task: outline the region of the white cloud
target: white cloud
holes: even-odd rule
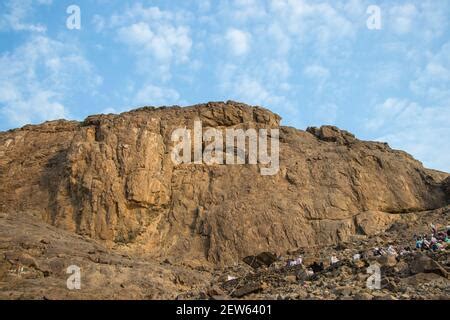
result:
[[[17,126],[70,116],[70,113],[64,103],[65,98],[75,93],[87,91],[92,92],[96,86],[101,83],[101,78],[96,75],[90,64],[79,52],[75,46],[50,39],[43,36],[35,36],[13,51],[0,56],[0,104],[0,113],[11,126]]]
[[[450,105],[431,107],[424,107],[416,103],[405,99],[389,98],[381,104],[375,106],[372,113],[371,118],[367,120],[367,126],[368,130],[380,134],[376,140],[388,142],[393,148],[405,150],[413,155],[427,166],[432,168],[446,171],[450,171],[450,145],[447,140],[450,135],[450,128],[447,123],[450,123]]]
[[[4,100],[4,95],[0,102],[12,102],[8,107],[0,109],[0,113],[7,118],[9,122],[20,126],[29,123],[45,121],[55,119],[60,119],[67,118],[69,114],[65,106],[58,101],[57,94],[51,91],[42,90],[34,93],[24,100],[20,98],[12,100]]]
[[[426,42],[430,42],[442,36],[449,28],[448,14],[450,6],[448,1],[411,1],[407,3],[395,5],[388,4],[384,6],[385,10],[382,15],[383,21],[389,31],[392,31],[394,35],[401,36],[411,36]]]
[[[415,79],[411,81],[410,86],[411,90],[417,95],[425,98],[429,101],[442,104],[445,103],[450,104],[450,42],[446,42],[435,54],[429,53],[428,58],[424,66],[418,70],[417,74]]]
[[[10,0],[4,3],[5,9],[5,13],[0,15],[0,31],[3,30],[24,31],[39,32],[41,33],[46,31],[46,26],[42,24],[38,23],[31,23],[27,21],[31,17],[34,10],[34,4],[41,5],[49,5],[53,2],[50,0],[39,0],[35,1],[29,0]]]
[[[267,31],[267,36],[273,39],[274,43],[276,44],[273,49],[281,56],[286,55],[288,54],[290,50],[292,45],[291,43],[291,39],[289,36],[282,28],[277,22],[273,22],[268,26]]]
[[[298,38],[302,43],[316,42],[320,45],[325,45],[336,40],[354,36],[358,27],[349,18],[344,11],[323,2],[319,3],[301,0],[271,0],[270,5],[270,16],[278,22],[285,30],[289,34]]]
[[[161,106],[162,105],[173,105],[179,103],[180,99],[180,95],[177,91],[170,88],[159,87],[154,85],[148,84],[140,89],[137,93],[134,102],[139,105]]]
[[[374,64],[370,73],[367,73],[367,80],[368,86],[373,93],[382,92],[387,89],[397,88],[404,85],[403,78],[407,78],[406,77],[405,73],[409,71],[403,68],[403,63],[399,62],[384,62],[374,63]],[[403,59],[408,59],[405,55]]]
[[[413,27],[415,23],[418,18],[418,11],[415,5],[409,3],[405,4],[391,7],[389,11],[390,19],[391,19],[390,23],[392,28],[393,28],[394,32],[400,35],[405,34],[411,32]]]
[[[313,84],[315,85],[316,89],[315,91],[316,95],[321,94],[327,81],[330,77],[330,71],[326,68],[320,65],[316,64],[312,64],[304,68],[303,73],[306,77],[312,80],[313,80]]]
[[[233,28],[229,28],[226,33],[225,38],[231,50],[231,53],[236,56],[241,56],[245,55],[249,52],[250,48],[250,36],[251,35],[246,32]]]
[[[122,109],[118,109],[111,107],[109,107],[104,109],[99,113],[104,114],[116,114],[122,111],[120,110]]]
[[[195,0],[196,5],[197,5],[200,12],[206,12],[210,10],[211,8],[211,1],[209,0]]]
[[[154,23],[169,22],[180,24],[185,18],[186,13],[181,11],[176,11],[162,10],[158,7],[154,6],[146,7],[141,3],[137,3],[122,12],[117,14],[112,14],[110,21],[110,27],[114,27],[113,28],[138,22]]]
[[[175,27],[167,24],[159,25],[154,28],[144,22],[139,22],[126,27],[123,27],[118,30],[119,39],[123,42],[131,46],[133,50],[142,50],[139,52],[144,54],[149,53],[160,62],[169,62],[173,60],[180,62],[184,62],[188,60],[188,56],[192,45],[192,41],[189,36],[189,32],[188,28],[181,26]]]
[[[233,0],[229,9],[231,13],[230,17],[234,20],[245,22],[252,19],[260,19],[266,17],[267,13],[265,7],[265,1],[255,0]]]
[[[422,18],[421,24],[419,30],[415,30],[415,32],[420,32],[426,41],[431,41],[441,36],[448,31],[449,27],[449,23],[448,14],[450,11],[450,2],[446,1],[420,1],[419,4],[420,4],[419,11]]]
[[[97,32],[101,32],[105,29],[106,23],[105,18],[97,14],[95,14],[92,19],[91,23],[92,23],[96,31]]]
[[[406,100],[401,100],[394,98],[388,98],[381,104],[376,105],[374,108],[374,116],[367,120],[366,125],[368,129],[375,130],[380,130],[384,126],[388,125],[391,121],[395,121],[399,114],[408,109],[417,109],[418,106],[416,104],[412,104]]]
[[[270,71],[279,68],[287,68],[287,66],[278,65],[272,61],[261,61],[256,68],[247,67],[243,68],[233,64],[229,64],[222,66],[217,76],[220,80],[220,89],[226,95],[228,99],[243,101],[249,104],[271,107],[273,109],[283,110],[292,114],[297,112],[289,100],[284,95],[280,93],[286,85],[286,77],[290,74],[287,69],[285,74],[275,74]],[[267,70],[260,74],[259,69]]]
[[[309,65],[304,69],[304,73],[307,77],[315,79],[321,81],[326,80],[330,75],[330,73],[328,69],[319,65]]]
[[[112,16],[107,24],[108,28],[111,28],[117,32],[117,39],[128,46],[131,52],[137,59],[137,68],[138,72],[143,72],[143,70],[152,70],[153,76],[159,76],[158,81],[168,81],[171,77],[171,69],[174,64],[184,64],[190,61],[189,57],[193,43],[190,33],[190,29],[186,22],[188,18],[189,14],[183,11],[177,10],[170,11],[162,10],[157,7],[146,7],[139,3],[129,8],[123,12]],[[101,21],[97,17],[96,21]]]
[[[248,52],[250,39],[253,51],[258,47],[258,51],[285,58],[292,51],[298,52],[308,50],[314,50],[324,56],[333,54],[339,41],[344,39],[348,40],[353,39],[359,29],[365,27],[364,19],[366,14],[364,10],[358,15],[353,11],[358,10],[358,4],[353,0],[352,4],[344,5],[340,2],[332,2],[328,3],[302,0],[236,0],[219,2],[219,10],[209,16],[207,26],[211,29],[215,29],[215,36],[210,38],[222,37],[225,30],[225,37],[237,45],[230,47],[237,57]],[[237,29],[232,34],[228,28]],[[338,49],[338,54],[343,51]],[[241,33],[245,29],[245,35]]]

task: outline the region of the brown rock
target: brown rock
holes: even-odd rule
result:
[[[341,286],[336,288],[332,291],[337,295],[342,296],[350,296],[352,293],[354,289],[352,287],[346,286]]]
[[[424,283],[429,284],[434,284],[432,285],[441,284],[446,285],[447,288],[450,284],[448,280],[439,275],[435,273],[419,273],[404,279],[404,281],[408,284],[413,286],[417,286]]]
[[[440,264],[429,257],[421,254],[420,254],[415,257],[415,259],[411,262],[410,266],[410,270],[412,274],[425,273],[434,273],[439,275],[445,278],[450,279],[449,274],[449,272],[441,265]]]
[[[374,295],[373,300],[384,300],[382,301],[391,300],[397,300],[393,295],[389,294],[383,294],[379,295],[375,296]]]
[[[422,164],[404,152],[392,150],[384,143],[360,141],[351,134],[335,127],[310,128],[306,131],[280,126],[280,117],[265,109],[230,101],[209,103],[190,107],[155,108],[147,107],[116,115],[97,115],[88,117],[81,123],[73,121],[53,121],[0,133],[0,211],[9,214],[28,212],[41,217],[44,221],[59,228],[108,243],[124,245],[130,250],[160,257],[174,257],[174,263],[181,261],[196,261],[200,263],[231,264],[257,252],[273,252],[278,254],[303,246],[337,244],[358,233],[371,234],[380,232],[389,227],[394,214],[438,208],[448,204],[448,197],[441,183],[449,175],[423,168]],[[180,127],[192,128],[196,119],[202,120],[203,125],[219,129],[280,128],[280,171],[273,176],[261,176],[261,165],[219,165],[191,164],[175,165],[171,159],[171,132]]]
[[[12,264],[17,264],[22,266],[33,267],[37,268],[37,264],[34,258],[28,254],[24,253],[16,252],[6,252],[5,255],[6,260],[7,260]]]
[[[293,283],[297,283],[297,277],[294,275],[287,275],[289,276],[285,276],[284,279],[285,281]]]
[[[376,211],[366,211],[356,216],[356,226],[359,232],[365,235],[372,236],[377,234],[383,232],[391,226],[395,221],[399,219],[399,216],[394,215],[387,213]]]
[[[213,287],[209,288],[207,294],[215,300],[222,300],[227,296],[226,294],[220,287],[216,286],[211,286]]]
[[[277,262],[277,258],[275,254],[268,252],[263,252],[255,256],[248,256],[243,259],[244,262],[253,268],[259,268],[263,266],[270,267],[276,260]]]
[[[249,294],[258,292],[262,290],[263,288],[260,283],[248,283],[250,284],[245,284],[245,285],[233,291],[231,295],[234,297],[239,298],[243,297]]]
[[[360,292],[354,295],[354,297],[355,300],[372,300],[373,298],[374,297],[370,294],[366,292]]]
[[[319,128],[313,127],[309,127],[306,131],[312,134],[318,138],[324,141],[331,142],[336,142],[340,144],[351,143],[357,141],[354,135],[346,131],[340,129],[334,126],[323,126]]]
[[[378,258],[377,257],[377,262],[382,266],[393,267],[397,264],[397,260],[395,256],[391,255],[384,255],[386,256],[382,256]]]
[[[447,201],[450,202],[450,176],[448,177],[444,180],[442,184],[442,188],[447,196]]]

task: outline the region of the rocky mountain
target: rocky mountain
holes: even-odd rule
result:
[[[48,223],[81,235],[125,245],[162,258],[172,256],[178,259],[205,260],[216,263],[232,263],[247,255],[268,250],[280,252],[304,246],[335,244],[356,233],[375,233],[384,229],[402,213],[430,210],[445,206],[449,200],[447,174],[427,169],[405,152],[393,150],[385,143],[359,141],[351,134],[333,127],[309,128],[305,131],[280,126],[280,171],[274,176],[260,176],[258,165],[220,165],[174,164],[171,159],[171,133],[178,127],[193,127],[194,120],[201,120],[204,127],[224,128],[279,128],[280,117],[264,109],[227,101],[184,108],[143,108],[117,115],[90,116],[83,122],[55,121],[0,133],[0,207],[2,212],[32,212]]]
[[[409,224],[421,212],[436,210],[450,204],[450,174],[424,168],[422,164],[405,152],[391,149],[386,143],[362,141],[350,133],[331,126],[313,127],[304,131],[280,125],[280,117],[265,109],[230,101],[215,102],[187,107],[146,107],[116,115],[93,115],[82,122],[59,120],[0,133],[0,213],[7,223],[34,221],[32,225],[49,226],[57,239],[67,237],[68,247],[80,239],[148,261],[164,261],[192,266],[230,266],[240,262],[244,257],[266,251],[281,255],[291,250],[332,246],[352,240],[355,236],[372,237],[382,233],[399,223]],[[173,145],[172,134],[177,128],[194,128],[194,121],[201,121],[204,129],[215,128],[222,132],[228,129],[279,129],[279,169],[275,175],[260,175],[263,164],[222,165],[218,164],[175,164],[171,157]],[[5,247],[28,229],[20,227],[12,235],[3,228],[0,234]]]

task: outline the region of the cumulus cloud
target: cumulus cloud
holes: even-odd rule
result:
[[[4,13],[0,15],[0,30],[26,31],[37,32],[46,32],[46,26],[42,24],[38,23],[34,23],[28,22],[34,10],[34,5],[48,5],[53,2],[50,0],[39,0],[35,1],[29,0],[8,0],[3,5],[4,9]]]
[[[297,94],[295,90],[301,89],[305,90],[305,86],[314,86],[316,94],[321,93],[326,82],[331,79],[330,70],[323,66],[321,59],[325,57],[331,61],[336,61],[336,53],[341,55],[343,51],[338,42],[343,41],[345,47],[350,47],[358,30],[365,27],[364,19],[358,28],[357,22],[358,16],[354,11],[358,11],[365,18],[365,8],[354,1],[346,7],[340,4],[299,0],[285,0],[243,1],[230,1],[212,20],[222,27],[216,32],[221,33],[224,25],[232,24],[224,34],[232,54],[227,56],[218,55],[217,69],[221,69],[225,66],[235,66],[240,71],[232,73],[232,79],[224,75],[223,70],[217,72],[222,92],[247,101],[269,105],[276,110],[287,112],[291,117],[299,114]],[[317,57],[317,62],[312,62],[302,70],[293,70],[292,65],[297,65],[297,69],[302,60],[312,55]],[[306,84],[298,81],[298,76],[313,80]],[[292,83],[293,76],[297,77],[296,83]],[[247,57],[243,66],[242,57]]]
[[[24,125],[30,123],[40,122],[55,119],[60,119],[67,118],[69,114],[68,110],[63,104],[59,102],[58,95],[54,92],[47,90],[48,91],[44,91],[35,92],[23,100],[23,96],[15,97],[11,100],[7,92],[0,92],[1,98],[0,103],[9,103],[10,106],[0,109],[0,113],[7,118],[9,122],[18,126]]]
[[[450,104],[450,47],[448,40],[450,1],[412,0],[401,3],[380,2],[383,29],[378,31],[367,30],[367,6],[374,3],[369,0],[328,1],[300,0],[231,0],[223,1],[201,0],[187,2],[179,1],[158,7],[147,2],[116,4],[91,16],[92,41],[85,42],[84,51],[92,50],[94,41],[102,53],[111,52],[110,60],[98,62],[101,69],[110,62],[125,62],[107,72],[115,81],[105,90],[112,93],[109,97],[102,96],[102,104],[115,106],[135,104],[143,105],[180,104],[182,98],[195,101],[207,99],[233,99],[267,106],[281,114],[290,125],[297,126],[326,123],[354,127],[353,121],[370,115],[360,128],[366,127],[368,139],[385,138],[396,147],[405,148],[431,166],[445,166],[427,161],[426,154],[439,146],[449,134],[442,122]],[[16,124],[44,119],[44,110],[34,112],[30,105],[46,106],[51,118],[67,114],[72,100],[66,98],[91,82],[91,89],[98,83],[86,60],[75,46],[68,48],[59,41],[49,41],[49,52],[44,52],[44,45],[35,39],[19,49],[1,55],[0,110],[2,117]],[[32,17],[34,7],[48,4],[50,0],[6,0],[0,6],[0,31],[33,31],[26,36],[42,34],[46,27]],[[357,108],[368,103],[373,109]],[[130,60],[136,68],[128,68]],[[57,35],[62,39],[66,34],[62,32]],[[72,79],[84,79],[80,84]],[[100,59],[94,51],[93,59]]]
[[[225,37],[227,44],[231,50],[231,53],[236,56],[242,56],[248,53],[250,49],[250,36],[248,33],[238,29],[232,28],[231,28],[227,30]]]
[[[372,111],[371,118],[367,120],[367,129],[378,134],[377,140],[387,142],[394,148],[408,151],[427,166],[436,169],[450,171],[450,145],[447,140],[450,135],[450,128],[448,124],[450,120],[450,105],[438,106],[429,106],[425,107],[408,99],[388,98],[382,103],[375,106]]]
[[[143,86],[137,93],[134,102],[138,105],[148,105],[155,106],[168,105],[172,105],[177,104],[180,100],[180,95],[176,90],[169,88],[160,87],[150,84]]]
[[[139,22],[129,26],[123,27],[118,30],[119,39],[123,42],[131,46],[133,50],[139,50],[140,54],[150,54],[159,61],[167,63],[174,60],[178,62],[187,61],[192,44],[192,42],[189,36],[189,29],[182,26],[174,26],[167,24],[163,24],[153,27],[149,24],[144,22]]]
[[[245,22],[257,19],[261,19],[267,17],[266,5],[265,1],[255,0],[231,0],[224,10],[229,18],[242,22]]]
[[[386,23],[387,30],[397,36],[412,36],[427,42],[442,36],[446,30],[448,30],[449,23],[447,14],[450,9],[450,4],[446,1],[409,1],[411,2],[400,4],[385,5],[382,16]]]
[[[186,22],[188,18],[189,14],[181,10],[163,10],[154,6],[145,6],[140,3],[137,3],[120,13],[114,14],[105,23],[99,15],[95,20],[97,27],[101,29],[108,28],[116,33],[117,40],[127,45],[131,52],[137,59],[137,71],[151,70],[160,77],[158,80],[167,81],[171,78],[171,69],[173,65],[184,64],[190,62],[189,58],[193,44],[190,27]]]
[[[197,4],[197,5],[200,12],[206,12],[210,10],[211,8],[211,1],[209,0],[198,0],[194,2]]]
[[[401,5],[395,6],[389,9],[389,14],[391,18],[391,25],[395,33],[402,35],[411,32],[416,19],[418,18],[418,11],[414,4],[409,3]]]
[[[256,66],[244,68],[234,64],[228,64],[222,67],[217,76],[221,79],[220,86],[221,91],[230,99],[241,101],[251,104],[265,106],[269,106],[274,109],[283,110],[292,114],[297,113],[292,104],[286,96],[279,91],[283,91],[286,84],[286,79],[289,75],[289,69],[284,70],[284,75],[283,72],[278,74],[270,71],[288,68],[288,66],[271,61],[262,61]],[[267,71],[262,73],[258,72],[260,68]]]
[[[318,3],[310,1],[298,0],[271,0],[270,7],[271,16],[275,16],[277,20],[287,33],[290,34],[305,43],[312,42],[317,42],[323,46],[335,40],[354,36],[358,27],[346,14],[345,10],[324,2]]]
[[[353,17],[349,18],[348,11],[359,9],[355,3],[352,8],[333,3],[296,0],[243,1],[231,1],[211,20],[220,26],[218,33],[222,32],[224,25],[232,24],[223,35],[228,41],[232,55],[224,56],[218,55],[217,74],[221,90],[224,95],[252,103],[270,106],[279,112],[285,112],[291,116],[299,114],[296,89],[312,84],[319,92],[330,77],[330,71],[321,64],[320,57],[330,57],[335,60],[334,52],[342,53],[336,42],[343,40],[350,45],[356,33],[358,29]],[[311,54],[317,55],[317,63],[312,63],[303,70],[293,70],[292,66]],[[312,80],[310,84],[299,83],[298,76],[306,77]],[[297,77],[296,83],[292,83],[292,74]],[[244,66],[242,57],[247,57]],[[365,23],[361,23],[361,28],[365,27]],[[251,7],[255,10],[246,10]],[[361,11],[364,17],[365,11]],[[251,60],[249,55],[252,51]]]
[[[92,17],[92,18],[91,22],[97,32],[101,32],[105,29],[106,23],[106,19],[100,15],[96,14]]]
[[[4,53],[0,57],[0,103],[0,113],[9,125],[16,126],[66,117],[70,117],[70,113],[64,102],[65,98],[77,92],[83,92],[83,90],[93,90],[103,80],[95,74],[91,65],[78,51],[76,47],[42,36],[33,36],[30,40],[11,52]]]
[[[434,51],[430,50],[413,54],[405,55],[415,67],[412,72],[408,74],[406,85],[403,91],[407,98],[390,97],[373,107],[370,118],[365,121],[365,128],[378,140],[387,141],[395,148],[405,150],[412,154],[429,167],[446,171],[450,171],[450,145],[448,141],[450,134],[450,128],[448,124],[450,120],[450,42],[445,42]],[[401,84],[400,77],[396,77],[391,86]],[[402,70],[403,66],[398,66],[396,70]]]
[[[276,44],[273,49],[274,49],[276,53],[280,56],[286,56],[289,52],[292,46],[292,42],[291,38],[283,29],[278,22],[273,22],[267,27],[266,36],[268,37]]]
[[[424,66],[418,70],[415,78],[410,83],[411,90],[417,95],[425,98],[436,103],[446,103],[450,104],[450,42],[446,42],[435,54],[430,53]]]

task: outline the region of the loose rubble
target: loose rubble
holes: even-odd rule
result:
[[[352,299],[359,300],[450,299],[450,269],[449,248],[444,246],[438,250],[415,248],[413,234],[429,232],[429,222],[433,221],[440,231],[445,229],[450,217],[450,206],[444,209],[417,214],[416,223],[393,225],[389,230],[376,236],[359,235],[346,242],[335,246],[307,247],[294,250],[280,256],[266,252],[243,258],[242,262],[229,267],[216,267],[212,265],[198,265],[180,264],[167,259],[158,261],[137,255],[129,254],[116,247],[104,247],[101,243],[52,227],[32,217],[15,217],[0,215],[0,299],[212,299],[217,300],[240,299]],[[81,290],[69,291],[66,286],[66,268],[73,264],[81,266],[83,273]],[[380,289],[371,289],[366,285],[369,277],[368,269],[375,264],[381,268]]]
[[[428,229],[427,219],[436,219],[440,221],[440,229],[431,230],[429,234],[447,233],[450,229],[446,226],[450,209],[429,213],[413,226],[403,225],[396,225],[386,232],[374,237],[354,237],[353,241],[335,246],[317,248],[304,248],[285,256],[281,256],[267,264],[255,264],[247,257],[241,264],[222,271],[238,276],[226,281],[221,281],[220,286],[224,293],[231,297],[250,299],[304,299],[373,300],[450,299],[450,266],[448,236],[440,240],[444,244],[438,248],[415,247],[413,233],[415,227],[422,231]],[[380,288],[372,289],[368,287],[367,282],[369,277],[368,268],[373,265],[379,266],[381,273]],[[268,256],[267,252],[260,255]]]
[[[145,107],[117,115],[92,115],[81,122],[61,120],[0,132],[0,299],[355,299],[449,299],[449,282],[448,239],[450,192],[450,174],[428,169],[405,152],[391,149],[386,143],[363,141],[346,131],[330,126],[303,130],[282,126],[280,117],[264,108],[228,101],[209,103],[187,107]],[[264,163],[236,165],[179,164],[172,160],[173,132],[181,128],[192,128],[199,119],[203,128],[214,128],[223,133],[228,130],[279,130],[279,170],[272,176],[260,175]],[[81,289],[72,290],[66,286],[71,265],[81,269]]]

